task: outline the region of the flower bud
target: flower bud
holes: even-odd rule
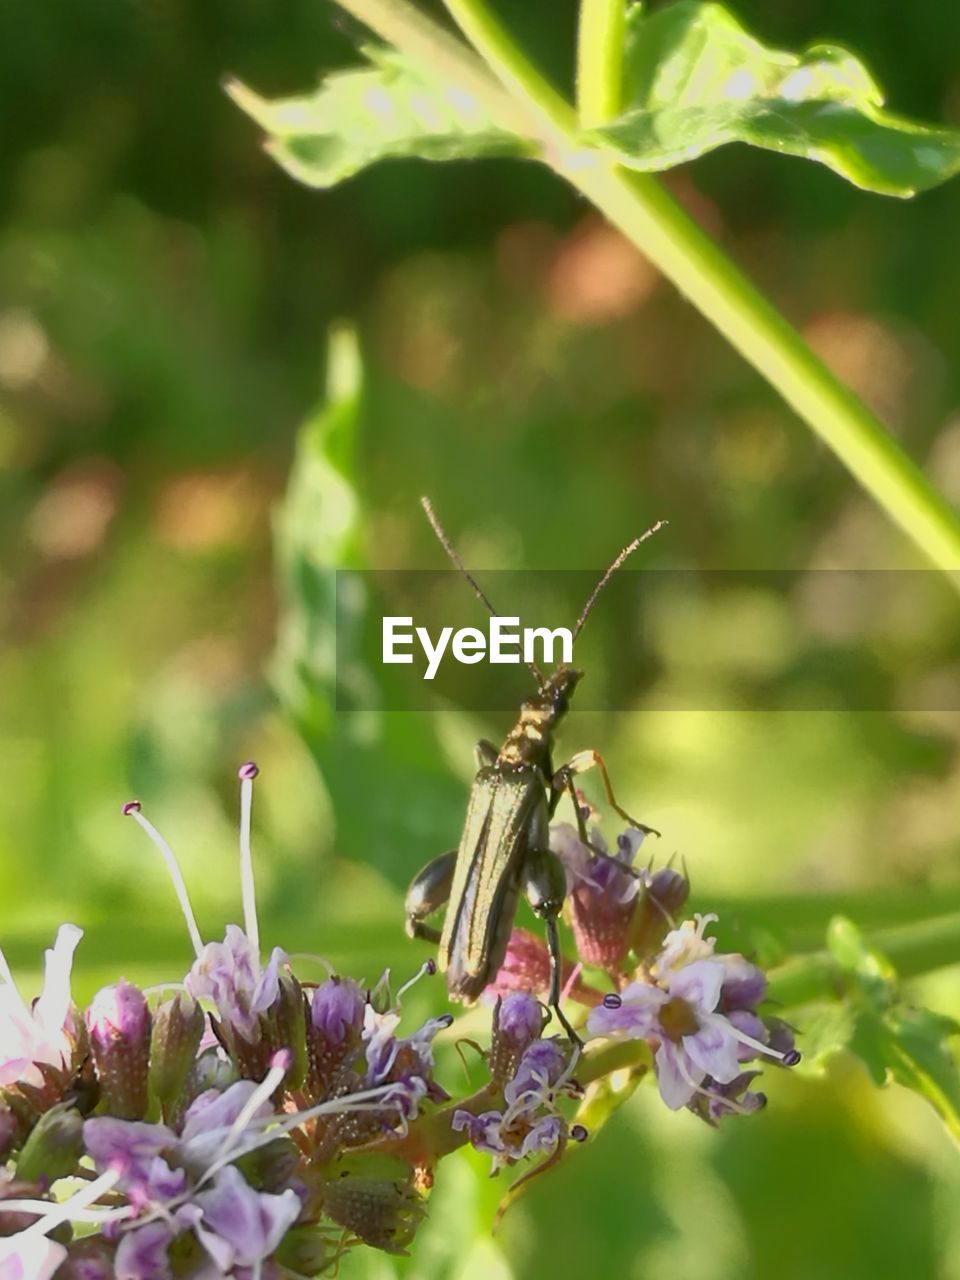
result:
[[[494,980],[485,990],[494,997],[517,991],[535,994],[544,994],[549,991],[551,975],[550,956],[545,943],[527,930],[515,927],[511,933],[504,960]]]
[[[519,1062],[528,1046],[540,1037],[544,1023],[544,1008],[535,997],[526,992],[512,992],[498,999],[493,1016],[493,1031],[490,1055],[490,1070],[493,1081],[501,1085],[513,1077],[516,1073]]]
[[[610,973],[619,973],[631,940],[631,927],[637,904],[640,881],[619,859],[603,855],[592,857],[575,877],[569,899],[572,926],[579,956],[584,963],[601,968]]]
[[[81,1114],[72,1106],[61,1102],[41,1116],[23,1147],[17,1161],[17,1176],[27,1182],[34,1182],[46,1188],[58,1179],[74,1173],[84,1150]]]
[[[358,984],[351,979],[332,977],[315,989],[311,1003],[311,1026],[329,1045],[340,1046],[352,1033],[359,1037],[363,1027],[365,1000]]]
[[[781,1064],[786,1067],[793,1067],[801,1061],[801,1054],[796,1048],[793,1029],[781,1019],[774,1017],[768,1017],[763,1019],[767,1034],[766,1041],[769,1048],[782,1055]]]
[[[307,1064],[306,1006],[303,991],[298,981],[289,972],[280,972],[277,977],[277,993],[271,1004],[257,1016],[255,1034],[251,1040],[237,1028],[221,1024],[227,1048],[242,1078],[260,1081],[270,1068],[274,1056],[278,1051],[287,1050],[291,1056],[291,1064],[282,1085],[283,1089],[297,1089],[303,1083]]]
[[[146,1114],[150,1034],[150,1016],[145,997],[136,986],[123,980],[117,984],[99,991],[85,1014],[105,1111],[121,1119],[140,1119]]]
[[[355,1056],[361,1043],[366,1001],[358,984],[352,980],[333,977],[318,985],[313,994],[307,1030],[308,1046],[307,1088],[311,1097],[318,1099],[325,1097],[347,1065]]]
[[[204,1015],[198,1003],[187,992],[180,992],[159,1007],[154,1015],[150,1047],[149,1070],[150,1096],[159,1103],[164,1121],[169,1122],[177,1117],[185,1105],[185,1087],[196,1057],[204,1028]]]
[[[732,953],[724,956],[724,976],[720,1004],[721,1010],[726,1013],[737,1010],[746,1010],[753,1011],[764,997],[767,989],[767,979],[760,969],[739,954]]]
[[[182,1092],[181,1112],[187,1110],[200,1095],[211,1090],[222,1093],[239,1079],[237,1068],[232,1061],[224,1058],[214,1049],[203,1051],[192,1065]]]
[[[673,868],[664,867],[652,874],[640,895],[632,927],[631,945],[639,958],[646,959],[654,955],[659,949],[668,932],[675,927],[675,922],[688,898],[690,887],[687,878]]]
[[[301,1160],[301,1154],[294,1141],[288,1135],[280,1135],[272,1141],[261,1145],[237,1159],[235,1163],[247,1182],[258,1190],[273,1193],[281,1192],[290,1185],[290,1180]]]
[[[426,1212],[424,1202],[412,1185],[412,1170],[396,1161],[389,1162],[399,1175],[395,1177],[383,1176],[374,1172],[377,1166],[371,1161],[369,1174],[365,1172],[366,1165],[357,1161],[353,1170],[343,1170],[342,1175],[331,1180],[324,1189],[324,1211],[331,1220],[357,1236],[366,1244],[393,1254],[404,1254]]]
[[[287,1232],[276,1253],[277,1262],[295,1276],[318,1276],[335,1262],[335,1256],[331,1257],[330,1234],[328,1228],[316,1225],[295,1226]]]

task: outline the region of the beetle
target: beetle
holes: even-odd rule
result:
[[[504,960],[521,892],[545,926],[551,966],[549,1003],[575,1046],[581,1041],[560,1008],[561,957],[557,922],[566,894],[565,868],[549,847],[549,824],[564,793],[572,798],[582,841],[589,843],[573,779],[594,766],[599,770],[609,805],[629,824],[647,833],[655,830],[633,819],[616,801],[604,760],[596,750],[581,751],[555,770],[552,761],[553,737],[584,672],[562,663],[546,678],[534,664],[529,664],[538,684],[537,696],[522,703],[519,715],[500,748],[486,739],[476,743],[476,771],[459,846],[434,858],[412,880],[405,899],[406,934],[439,943],[438,961],[451,997],[471,1004],[494,978]],[[627,557],[667,522],[661,520],[624,548],[596,584],[572,632],[575,641],[601,590]],[[420,500],[443,549],[493,616],[495,610],[450,543],[427,497]],[[442,931],[427,923],[428,917],[446,905]]]

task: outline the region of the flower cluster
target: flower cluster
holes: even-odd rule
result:
[[[386,976],[372,989],[335,974],[318,984],[302,985],[281,948],[261,960],[250,854],[250,818],[254,765],[241,769],[241,864],[245,926],[228,925],[223,941],[203,943],[174,854],[134,801],[123,808],[147,833],[168,863],[196,956],[183,980],[149,996],[124,979],[100,991],[82,1013],[70,998],[71,963],[82,932],[64,924],[47,959],[43,992],[31,1005],[24,1001],[0,952],[0,1163],[0,1261],[1,1280],[165,1280],[169,1277],[262,1277],[317,1275],[357,1240],[402,1253],[425,1212],[415,1165],[398,1161],[387,1169],[365,1149],[402,1138],[424,1107],[448,1098],[434,1078],[432,1040],[453,1018],[434,1018],[408,1035],[400,1034],[400,991],[392,998]],[[83,1179],[73,1194],[63,1194],[67,1178]]]
[[[404,1253],[423,1217],[438,1161],[467,1142],[491,1158],[493,1174],[534,1159],[507,1196],[588,1134],[576,1117],[583,1084],[601,1077],[607,1039],[637,1041],[637,1070],[651,1063],[666,1106],[689,1109],[709,1123],[762,1106],[754,1059],[790,1065],[798,1058],[788,1026],[765,1012],[766,978],[746,957],[719,953],[706,931],[714,916],[678,922],[690,888],[678,871],[633,866],[644,833],[629,828],[611,855],[595,828],[586,841],[566,823],[553,826],[550,840],[567,876],[566,914],[579,955],[562,963],[563,998],[583,1006],[581,1043],[545,1034],[552,1014],[538,998],[549,988],[550,962],[542,939],[516,928],[489,996],[494,1008],[483,1083],[471,1095],[453,1100],[435,1078],[434,1041],[454,1020],[443,1014],[403,1035],[400,1005],[409,982],[392,994],[386,973],[373,987],[333,973],[319,983],[301,982],[282,948],[261,952],[250,841],[254,764],[240,769],[242,926],[228,925],[222,941],[203,942],[176,857],[135,801],[123,806],[165,859],[184,916],[195,959],[182,981],[146,993],[124,979],[99,991],[84,1011],[71,999],[71,967],[82,930],[65,923],[47,954],[43,990],[31,1004],[22,999],[0,952],[0,1280],[213,1280],[291,1280],[335,1270],[342,1252],[359,1244]],[[429,960],[414,978],[437,971]]]
[[[690,891],[686,877],[668,866],[654,872],[633,866],[646,832],[629,827],[619,838],[616,852],[611,854],[596,827],[585,841],[571,825],[559,822],[551,828],[551,847],[563,863],[567,879],[567,913],[580,960],[575,966],[566,961],[566,993],[590,1007],[584,1028],[591,1039],[634,1039],[649,1046],[662,1100],[673,1110],[686,1107],[713,1126],[729,1114],[747,1114],[765,1105],[766,1097],[751,1087],[760,1072],[748,1065],[757,1059],[784,1066],[794,1066],[800,1059],[788,1024],[762,1010],[767,984],[762,971],[739,953],[716,953],[716,939],[705,936],[714,914],[677,922]],[[522,988],[545,993],[549,979],[549,956],[543,943],[524,930],[512,933],[505,961],[489,991],[493,997]],[[602,971],[615,989],[606,993],[584,981],[583,966]]]

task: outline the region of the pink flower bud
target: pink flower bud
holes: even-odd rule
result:
[[[126,1119],[140,1119],[146,1114],[151,1019],[145,997],[137,987],[121,979],[118,984],[100,989],[86,1012],[86,1023],[90,1038],[105,1111],[116,1117]]]

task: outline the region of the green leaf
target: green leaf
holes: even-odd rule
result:
[[[394,49],[367,47],[363,51],[371,65],[362,69],[336,72],[326,77],[314,94],[267,101],[236,80],[226,82],[227,93],[268,133],[267,150],[292,177],[314,188],[329,188],[381,159],[412,157],[437,161],[497,155],[521,155],[529,152],[528,144],[496,125],[483,106],[470,94]]]
[[[317,762],[328,791],[335,818],[336,852],[372,865],[402,888],[418,865],[456,842],[463,820],[465,790],[452,777],[441,750],[433,718],[424,713],[337,710],[337,655],[337,569],[363,568],[362,509],[355,485],[355,452],[361,423],[362,371],[355,334],[346,328],[334,331],[330,346],[327,399],[301,431],[286,498],[275,522],[281,601],[280,635],[273,665],[274,680],[282,699]],[[373,605],[359,589],[339,609],[342,625],[360,624],[363,612]],[[373,672],[357,668],[349,677],[377,689]],[[398,911],[397,936],[402,935],[402,920]]]
[[[841,970],[853,980],[852,990],[841,1004],[825,1011],[813,1024],[813,1057],[822,1059],[843,1048],[860,1057],[874,1082],[880,1087],[894,1080],[927,1100],[938,1112],[951,1135],[960,1142],[960,1070],[948,1040],[960,1031],[960,1026],[953,1019],[904,1003],[898,996],[895,970],[887,958],[868,944],[858,928],[849,920],[840,916],[831,921],[827,936],[828,947]]]
[[[893,1079],[921,1096],[933,1106],[954,1138],[960,1142],[960,1070],[947,1040],[960,1031],[956,1023],[929,1010],[896,1006],[885,1011],[864,1010],[859,1017],[850,1047],[865,1061],[872,1077],[879,1085]]]
[[[837,46],[813,45],[800,55],[767,48],[757,40],[720,4],[681,0],[646,17],[638,5],[629,13],[624,58],[624,113],[616,120],[587,136],[612,148],[623,165],[643,171],[666,170],[734,141],[821,162],[860,188],[905,198],[939,184],[960,171],[960,131],[921,125],[884,110],[883,94],[862,63],[850,52]]]

